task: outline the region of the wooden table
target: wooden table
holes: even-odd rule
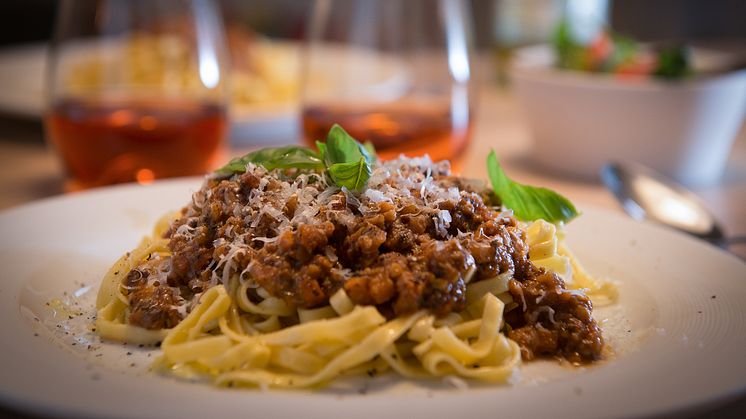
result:
[[[581,207],[590,205],[620,212],[620,208],[612,197],[596,179],[580,181],[541,171],[530,163],[531,141],[529,131],[514,98],[509,92],[500,90],[488,83],[486,88],[481,89],[473,141],[464,157],[462,174],[470,177],[486,179],[485,158],[490,149],[496,150],[510,176],[522,182],[546,186],[556,190],[567,196]],[[0,120],[0,209],[16,206],[39,199],[63,193],[63,174],[61,166],[53,154],[44,144],[41,124],[36,121],[18,121],[6,118]],[[722,222],[727,232],[731,234],[746,234],[746,129],[742,129],[734,146],[722,184],[695,190]],[[711,413],[721,417],[741,417],[746,408],[746,399],[742,399]],[[746,251],[744,247],[734,250],[746,258]],[[232,154],[240,154],[244,149],[231,149]]]

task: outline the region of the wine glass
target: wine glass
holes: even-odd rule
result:
[[[371,141],[382,159],[393,158],[401,154],[415,156],[427,153],[435,160],[456,158],[461,154],[469,142],[473,113],[473,75],[470,61],[472,45],[472,24],[468,2],[464,0],[317,0],[314,6],[303,61],[302,123],[305,140],[309,144],[322,139],[333,124],[338,123],[354,137],[362,141]]]
[[[218,11],[210,0],[64,0],[60,4],[51,52],[48,79],[48,106],[45,123],[48,141],[61,157],[69,177],[66,188],[72,190],[130,181],[148,183],[156,178],[203,174],[210,170],[221,156],[227,129],[227,53]]]

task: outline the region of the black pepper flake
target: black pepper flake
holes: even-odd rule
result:
[[[698,314],[702,314],[702,311],[700,310],[697,311]]]
[[[138,346],[139,348],[143,348],[144,346],[144,344],[139,344]]]
[[[132,354],[133,353],[128,351],[126,354],[127,356],[131,356]]]
[[[95,327],[91,329],[93,331],[91,332],[96,332],[96,328]]]
[[[716,299],[716,295],[712,295],[711,298],[712,299]]]
[[[72,317],[74,316],[70,315],[69,314],[68,319],[72,320],[74,318]]]
[[[114,275],[118,275],[119,273],[119,271],[115,271],[114,274]]]
[[[34,336],[37,337],[40,335],[38,333],[34,333]]]
[[[104,355],[101,353],[99,353],[94,356],[96,357],[101,357]]]
[[[370,377],[375,377],[377,373],[377,370],[375,368],[371,368],[366,371],[366,374]]]
[[[76,342],[72,342],[72,346],[75,346],[77,343]]]
[[[131,362],[130,367],[135,367],[136,365],[136,363],[132,363]]]

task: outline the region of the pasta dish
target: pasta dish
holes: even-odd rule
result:
[[[186,207],[158,222],[152,235],[117,261],[103,279],[97,300],[97,330],[104,338],[138,344],[160,344],[162,354],[153,368],[183,376],[207,376],[217,385],[273,387],[319,387],[342,374],[393,372],[407,378],[454,377],[490,382],[506,382],[514,375],[522,360],[553,356],[578,364],[601,359],[604,343],[601,330],[592,316],[591,298],[602,305],[614,299],[614,287],[589,276],[563,243],[561,224],[541,220],[519,221],[485,184],[451,175],[448,162],[432,162],[428,157],[371,162],[363,188],[343,186],[332,165],[325,171],[298,164],[292,167],[257,162],[256,155],[234,172],[219,172],[208,177]],[[329,160],[331,143],[319,147]],[[300,161],[286,152],[282,161]]]

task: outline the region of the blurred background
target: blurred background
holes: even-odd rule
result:
[[[385,115],[389,123],[404,133],[397,137],[381,137],[378,143],[388,156],[403,151],[454,159],[456,169],[469,176],[484,177],[481,158],[492,148],[502,155],[508,167],[536,183],[569,187],[589,202],[606,202],[599,193],[598,166],[612,156],[625,157],[632,148],[641,156],[672,156],[667,160],[638,157],[699,191],[707,201],[745,202],[746,162],[744,155],[743,101],[744,75],[729,77],[746,63],[746,2],[737,0],[617,0],[465,0],[466,14],[456,28],[463,33],[470,71],[466,80],[440,79],[441,85],[449,86],[450,119],[458,106],[462,119],[431,133],[406,132],[407,125],[430,126],[440,117],[404,114],[393,108],[367,108],[367,115]],[[360,116],[317,106],[309,85],[334,82],[314,80],[313,60],[307,58],[304,76],[302,45],[307,45],[316,2],[309,0],[217,0],[229,51],[230,88],[227,97],[229,126],[224,154],[208,163],[258,147],[307,141],[326,128],[325,118],[348,121],[354,127]],[[48,150],[43,118],[50,105],[50,92],[44,81],[49,44],[60,2],[56,0],[7,0],[0,2],[0,176],[0,209],[73,189],[64,181],[71,171],[69,162]],[[686,81],[667,83],[631,76],[653,73],[651,53],[644,51],[634,58],[632,68],[609,68],[610,63],[630,51],[630,45],[699,47],[728,55],[717,56],[718,68],[694,72],[678,67]],[[555,75],[558,63],[540,61],[552,42],[557,47],[557,27],[563,19],[571,24],[573,36],[582,48],[578,69],[608,73],[605,77]],[[353,42],[343,23],[356,21],[350,7],[333,7],[325,18],[321,41]],[[430,142],[441,130],[451,136],[443,144],[425,149],[386,149],[387,144],[400,138]],[[746,224],[743,205],[732,204],[719,209],[725,218],[733,219],[736,227]],[[404,23],[423,14],[412,10],[395,14]],[[380,125],[373,131],[362,123],[360,132],[373,137],[383,130]],[[145,172],[134,180],[146,182],[161,175]],[[420,60],[412,66],[417,82],[422,73]],[[94,70],[98,63],[84,64],[78,75]],[[379,60],[371,66],[396,67]],[[631,145],[630,138],[637,138],[641,146]],[[432,94],[432,84],[420,89]],[[449,41],[455,27],[447,27]],[[379,47],[386,51],[384,34]],[[601,50],[601,60],[592,61]],[[107,183],[123,181],[112,178]]]
[[[247,123],[234,125],[232,137],[234,144],[285,141],[298,137],[300,124],[290,124],[278,109],[297,101],[300,88],[298,75],[299,59],[297,48],[306,35],[314,0],[217,0],[226,24],[233,68],[238,70],[232,84],[232,103],[237,106],[233,116]],[[574,1],[577,9],[591,11],[614,31],[639,42],[664,42],[717,48],[741,55],[746,54],[746,4],[738,0],[663,0],[653,3],[643,0],[608,1],[604,0]],[[557,23],[565,14],[567,0],[467,0],[473,19],[474,48],[482,58],[478,65],[488,68],[476,72],[480,79],[506,86],[508,82],[507,67],[514,50],[523,46],[548,42]],[[13,72],[35,65],[33,77],[42,77],[41,68],[30,50],[48,42],[52,36],[55,16],[61,2],[54,0],[6,0],[0,3],[0,48],[17,52],[8,56],[0,67],[1,75],[8,74],[0,83],[8,84]],[[15,106],[0,105],[0,114],[11,129],[29,128],[37,130],[37,140],[42,137],[39,125],[20,127],[26,122],[36,123],[41,104],[26,98]],[[333,11],[332,21],[342,21],[347,11]],[[270,104],[260,109],[240,106],[258,104]],[[279,41],[269,44],[263,41],[268,39]],[[39,90],[43,84],[39,83],[34,87]],[[589,18],[581,16],[578,21]]]
[[[608,3],[610,24],[618,31],[643,41],[670,39],[676,40],[712,42],[728,42],[735,46],[746,44],[746,6],[741,0],[659,0],[654,3],[644,0],[622,0]],[[299,38],[303,36],[307,18],[313,2],[309,0],[219,0],[222,8],[229,21],[242,25],[247,25],[259,32],[274,37]],[[51,36],[55,12],[59,2],[55,0],[6,0],[0,3],[0,45],[4,46],[49,40]],[[515,14],[541,14],[553,8],[559,1],[545,0],[470,0],[475,18],[475,30],[479,47],[488,49],[495,45],[496,32],[509,33],[508,29],[496,28],[496,22]],[[522,25],[517,19],[511,25],[516,28]],[[540,41],[541,37],[534,37],[531,42]]]

